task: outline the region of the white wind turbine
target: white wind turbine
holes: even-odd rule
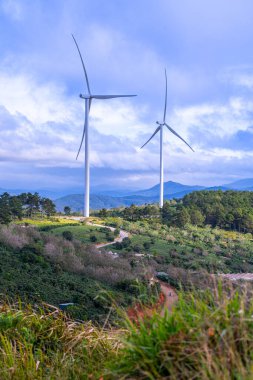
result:
[[[163,127],[165,126],[175,135],[180,139],[194,152],[194,151],[190,145],[175,131],[166,123],[167,98],[167,77],[166,68],[165,71],[165,104],[164,109],[163,122],[162,123],[157,121],[155,123],[159,125],[155,131],[149,139],[141,148],[143,148],[160,130],[160,198],[159,205],[161,209],[163,207],[164,189],[164,177],[163,156]]]
[[[89,151],[89,113],[92,101],[92,99],[108,99],[124,97],[132,97],[137,95],[95,95],[91,94],[87,72],[84,63],[79,47],[76,40],[74,36],[72,35],[74,41],[78,51],[81,61],[84,73],[86,83],[88,92],[88,94],[80,94],[80,98],[85,99],[85,119],[80,147],[79,148],[76,159],[78,158],[83,142],[85,137],[85,186],[84,207],[84,216],[89,218],[89,211],[90,189],[90,174]]]

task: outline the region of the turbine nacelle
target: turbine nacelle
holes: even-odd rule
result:
[[[92,96],[88,94],[87,95],[85,94],[86,95],[80,94],[79,97],[83,99],[90,99]]]

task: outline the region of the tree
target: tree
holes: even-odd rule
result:
[[[42,207],[42,212],[44,212],[45,213],[47,217],[49,217],[54,214],[55,214],[56,210],[55,205],[51,199],[47,198],[42,198],[40,201],[41,209]]]
[[[65,216],[66,215],[70,215],[71,213],[71,208],[69,206],[65,206],[64,209]]]
[[[188,223],[190,223],[190,215],[186,207],[182,207],[182,208],[179,212],[177,218],[176,223],[178,227],[183,227]]]
[[[21,220],[22,218],[23,212],[22,208],[22,204],[21,199],[17,196],[13,196],[9,198],[9,205],[11,214],[13,218],[17,218]]]
[[[100,210],[99,213],[99,217],[103,218],[107,217],[108,214],[106,209],[104,208]]]
[[[30,193],[27,193],[26,203],[27,207],[27,213],[30,217],[37,212],[39,212],[40,208],[40,197],[38,193],[36,191],[34,194]]]
[[[0,196],[0,223],[3,224],[7,224],[11,222],[11,210],[9,205],[10,195],[6,192]]]
[[[203,225],[205,218],[201,212],[201,211],[196,208],[192,208],[194,209],[190,209],[190,218],[191,224],[199,226]]]

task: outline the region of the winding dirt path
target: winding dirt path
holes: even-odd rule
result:
[[[127,231],[120,229],[120,231],[119,236],[115,238],[112,242],[95,244],[96,248],[101,248],[107,246],[112,245],[118,242],[122,242],[124,238],[125,238],[129,237],[129,233]],[[105,228],[109,229],[113,232],[114,232],[116,228],[108,226],[96,224],[91,222],[88,222],[87,224],[92,226],[96,226],[101,228]]]
[[[161,312],[161,316],[162,315],[164,314],[166,309],[167,309],[170,311],[171,311],[173,306],[178,300],[178,296],[174,288],[173,288],[169,285],[163,282],[160,281],[161,291],[165,298],[165,300],[163,308]]]
[[[165,300],[161,313],[162,316],[164,314],[166,309],[170,311],[175,303],[178,301],[178,296],[174,288],[172,287],[168,284],[157,279],[152,278],[151,282],[152,281],[156,281],[160,283],[161,288],[161,292],[163,295]],[[122,242],[124,238],[125,238],[129,237],[129,233],[127,231],[120,229],[120,233],[118,237],[115,238],[112,242],[95,244],[96,248],[100,248],[111,245],[115,244],[117,242]],[[98,224],[90,222],[87,222],[88,225],[95,226],[97,227],[110,229],[113,233],[114,232],[116,228],[108,226]],[[76,216],[75,220],[81,220],[81,218],[77,217]]]

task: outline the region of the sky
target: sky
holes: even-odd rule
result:
[[[13,189],[49,189],[57,191],[82,191],[84,181],[84,148],[76,161],[83,125],[85,104],[78,94],[87,92],[80,60],[70,33],[75,35],[83,55],[92,92],[102,94],[137,94],[136,98],[100,101],[93,101],[90,117],[91,185],[94,191],[101,189],[144,189],[159,183],[159,139],[158,134],[145,148],[139,149],[155,130],[157,120],[162,120],[165,88],[164,67],[168,75],[168,95],[167,122],[194,148],[195,153],[169,132],[165,131],[164,152],[165,181],[171,180],[186,184],[212,186],[227,183],[244,178],[253,178],[253,25],[252,20],[253,4],[251,0],[74,0],[0,0],[0,188]]]

